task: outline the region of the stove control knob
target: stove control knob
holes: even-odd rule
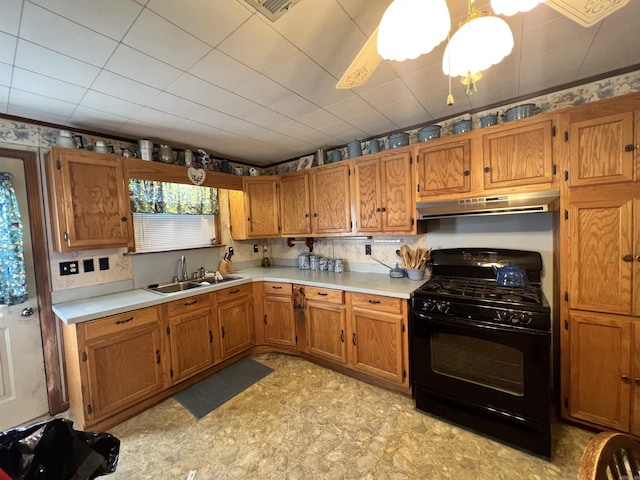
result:
[[[506,310],[497,310],[496,313],[496,319],[502,322],[508,322],[510,317],[510,312]]]
[[[438,311],[442,313],[446,313],[449,311],[450,307],[450,302],[446,301],[442,301],[438,303],[437,307]]]
[[[530,325],[533,320],[533,316],[532,312],[527,312],[523,314],[523,318],[522,323],[524,325]]]

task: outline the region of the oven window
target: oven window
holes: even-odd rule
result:
[[[521,397],[524,393],[523,373],[524,369],[524,358],[522,352],[514,348],[490,341],[466,336],[441,333],[433,333],[431,337],[431,343],[432,367],[434,372]]]

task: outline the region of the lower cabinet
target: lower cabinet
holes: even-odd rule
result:
[[[346,338],[348,334],[346,324],[346,315],[344,303],[344,292],[339,290],[313,287],[306,287],[306,333],[308,353],[320,357],[343,364],[347,364],[347,355]]]
[[[253,324],[253,310],[250,284],[232,287],[216,292],[217,318],[219,328],[220,352],[221,359],[225,359],[247,350],[254,345]]]
[[[347,302],[350,312],[350,357],[349,361],[353,368],[394,382],[408,385],[408,361],[406,324],[408,311],[408,306],[406,300],[369,294],[347,293]]]
[[[71,410],[75,421],[82,428],[98,422],[134,404],[161,392],[167,384],[164,374],[169,363],[163,354],[163,340],[161,308],[157,306],[119,314],[88,322],[72,325],[65,325],[63,329],[67,378]]]
[[[166,331],[171,359],[170,376],[172,383],[177,383],[198,373],[213,365],[216,361],[214,346],[214,334],[215,328],[211,305],[211,294],[205,294],[190,297],[162,305],[166,310],[165,316],[167,323]]]
[[[631,347],[640,344],[640,325],[630,317],[587,312],[571,311],[569,325],[569,342],[570,354],[568,378],[569,390],[564,400],[570,418],[631,433],[635,435],[640,434],[640,352],[638,347]]]
[[[269,282],[267,281],[263,283],[263,305],[264,311],[263,315],[264,335],[265,343],[276,346],[296,347],[297,340],[293,307],[291,300],[292,290],[292,284],[283,282]]]

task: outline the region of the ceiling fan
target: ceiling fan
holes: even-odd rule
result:
[[[631,0],[621,0],[606,2],[593,2],[593,0],[546,0],[546,4],[568,18],[585,27],[590,27],[610,14],[626,5]],[[336,89],[348,89],[360,86],[367,82],[377,67],[383,59],[378,51],[378,36],[380,27],[378,25],[336,85]],[[433,4],[425,1],[426,9],[432,8]],[[492,0],[492,6],[497,10],[495,5],[501,2]],[[415,16],[419,16],[421,12],[415,12]],[[434,45],[438,44],[441,40]]]

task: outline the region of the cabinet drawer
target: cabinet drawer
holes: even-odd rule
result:
[[[248,296],[251,295],[251,284],[245,284],[239,286],[231,287],[215,292],[216,300],[218,304],[244,296]]]
[[[350,293],[350,297],[352,306],[369,309],[382,312],[395,313],[401,313],[402,309],[402,302],[407,300],[371,294]]]
[[[168,303],[167,308],[169,318],[170,317],[210,307],[210,294],[203,294],[189,297],[176,301]]]
[[[283,295],[290,296],[292,292],[292,284],[288,283],[280,282],[263,282],[263,292],[266,294]]]
[[[305,296],[307,300],[312,301],[318,301],[330,303],[340,304],[344,304],[344,292],[340,290],[307,286],[305,289]]]
[[[85,340],[89,340],[116,333],[129,329],[152,323],[158,322],[160,317],[159,311],[158,307],[150,307],[148,308],[140,309],[122,313],[87,322],[82,324],[85,334]]]

